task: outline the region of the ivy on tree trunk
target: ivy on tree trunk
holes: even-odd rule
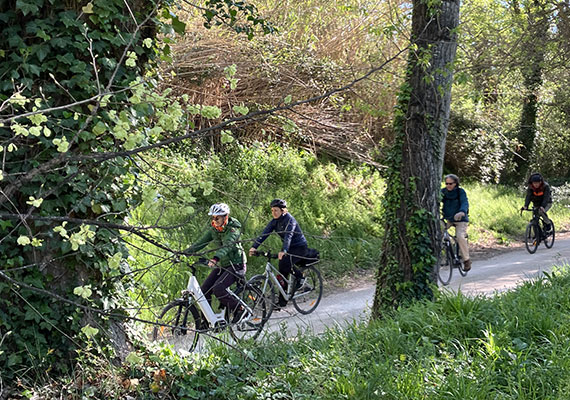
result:
[[[371,318],[379,318],[385,310],[396,307],[407,300],[432,296],[432,288],[435,283],[434,265],[438,259],[440,230],[438,219],[440,201],[439,197],[446,137],[449,118],[453,64],[457,47],[456,38],[456,29],[459,19],[459,0],[444,1],[436,3],[417,0],[413,2],[412,33],[406,80],[401,90],[394,122],[395,140],[385,162],[388,166],[385,175],[387,188],[383,199],[385,212],[384,221],[385,235],[377,278],[377,284]]]

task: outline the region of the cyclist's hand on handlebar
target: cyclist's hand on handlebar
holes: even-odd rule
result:
[[[219,261],[215,258],[208,260],[208,267],[213,268],[217,267],[217,262]]]
[[[456,221],[460,221],[465,215],[465,213],[463,212],[459,212],[454,215],[454,220]]]
[[[249,250],[249,256],[252,256],[257,255],[257,249],[256,249],[252,247]]]

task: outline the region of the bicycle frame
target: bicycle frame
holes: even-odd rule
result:
[[[202,291],[197,279],[192,271],[188,281],[187,288],[182,293],[184,300],[190,301],[190,295],[195,301],[199,308],[211,327],[222,325],[228,322],[225,320],[226,309],[218,313],[215,313]],[[253,312],[249,306],[245,303],[228,287],[226,290],[230,296],[234,297],[247,311],[244,316],[247,314],[250,319]]]
[[[191,274],[185,291],[183,291],[183,297],[187,297],[188,294],[193,298],[204,316],[208,322],[210,326],[216,326],[216,324],[225,323],[225,310],[223,310],[219,313],[215,313],[206,298],[202,291],[197,279],[193,274]],[[190,298],[187,299],[190,301]]]
[[[446,222],[444,220],[443,229],[442,243],[453,256],[453,262],[454,266],[460,265],[461,261],[460,256],[453,245],[457,243],[456,238],[453,234],[453,237],[448,231],[448,227]]]
[[[275,286],[284,298],[288,301],[291,299],[291,289],[292,287],[291,282],[280,273],[271,262],[267,261],[265,269],[265,274],[267,278],[271,279]],[[280,275],[287,284],[287,292],[285,292],[281,284],[277,278],[277,275],[273,271],[275,270],[278,275]],[[267,282],[266,280],[263,287],[263,293],[265,293]]]

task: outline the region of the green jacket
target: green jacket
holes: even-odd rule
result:
[[[239,241],[241,232],[241,224],[237,219],[230,217],[227,224],[221,232],[217,231],[212,225],[208,227],[202,237],[189,247],[186,251],[193,253],[202,249],[211,243],[217,249],[213,257],[219,259],[219,265],[225,267],[231,264],[246,264],[247,259],[244,249]]]

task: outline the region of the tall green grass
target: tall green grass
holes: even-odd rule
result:
[[[208,399],[444,399],[537,399],[568,399],[570,394],[570,276],[568,267],[525,284],[514,291],[489,298],[481,297],[470,298],[459,294],[442,294],[434,302],[419,302],[396,311],[392,315],[369,324],[350,324],[344,329],[334,328],[317,337],[301,334],[294,341],[276,334],[261,343],[252,344],[238,352],[221,345],[206,356],[182,359],[165,349],[147,359],[144,365],[149,370],[164,369],[167,378],[158,384],[162,396]],[[157,398],[143,386],[136,394],[141,399]],[[150,382],[151,378],[142,374],[137,370],[129,375]]]
[[[233,143],[221,154],[188,153],[184,155],[163,151],[148,159],[154,168],[149,178],[142,174],[139,178],[144,188],[144,204],[132,213],[132,223],[168,225],[182,225],[174,229],[156,229],[151,232],[155,240],[178,250],[185,249],[199,237],[209,222],[207,211],[212,202],[226,202],[231,206],[233,216],[239,219],[243,226],[243,245],[246,250],[271,218],[269,203],[274,197],[288,200],[290,213],[298,220],[308,239],[310,246],[320,250],[322,261],[320,267],[325,277],[338,279],[358,269],[375,269],[380,256],[383,228],[380,223],[382,213],[381,200],[385,184],[375,169],[352,164],[341,164],[321,159],[307,152],[275,144],[258,144],[248,147]],[[511,242],[520,239],[530,216],[527,212],[522,217],[517,213],[524,201],[524,190],[520,189],[474,183],[464,184],[470,203],[470,221],[469,234],[471,242]],[[169,254],[137,238],[128,237],[131,247],[131,269],[142,270],[136,277],[134,295],[137,301],[146,304],[163,305],[185,286],[187,270],[181,266],[172,266],[167,260]],[[570,209],[557,203],[549,213],[558,228],[564,226],[570,218]],[[263,266],[264,259],[250,257],[248,261],[248,276],[259,273]],[[263,248],[278,251],[281,246],[280,239],[274,235],[263,244]],[[201,271],[198,278],[202,280],[209,271]]]
[[[321,250],[321,268],[326,277],[339,277],[357,268],[373,268],[378,260],[382,235],[380,197],[385,188],[375,169],[351,164],[339,165],[330,161],[320,160],[310,153],[276,145],[258,145],[249,147],[234,146],[221,155],[190,154],[186,155],[158,153],[155,160],[149,160],[155,167],[154,174],[144,183],[147,187],[143,206],[132,213],[132,223],[167,226],[183,224],[175,229],[156,229],[149,233],[159,242],[179,250],[185,249],[200,236],[209,223],[208,208],[214,202],[227,202],[231,208],[231,215],[241,221],[243,227],[242,242],[247,250],[272,217],[269,205],[273,198],[287,199],[290,212],[298,221],[307,237],[310,246]],[[131,243],[131,268],[145,271],[136,280],[136,298],[143,303],[161,305],[181,290],[187,280],[184,267],[170,265],[169,261],[159,262],[168,257],[167,253],[137,238],[127,238]],[[248,261],[248,276],[260,272],[264,264],[264,258],[250,257]],[[277,252],[281,247],[280,239],[274,235],[263,243],[263,248]],[[209,271],[201,271],[199,278],[200,282]]]
[[[532,215],[528,211],[520,215],[520,208],[524,205],[525,193],[525,188],[518,188],[476,183],[462,185],[467,193],[470,206],[469,219],[469,236],[471,242],[490,241],[497,241],[503,243],[508,243],[514,240],[521,240],[526,226]],[[557,230],[566,230],[570,216],[570,211],[563,196],[554,196],[555,202],[548,214],[553,221]]]

